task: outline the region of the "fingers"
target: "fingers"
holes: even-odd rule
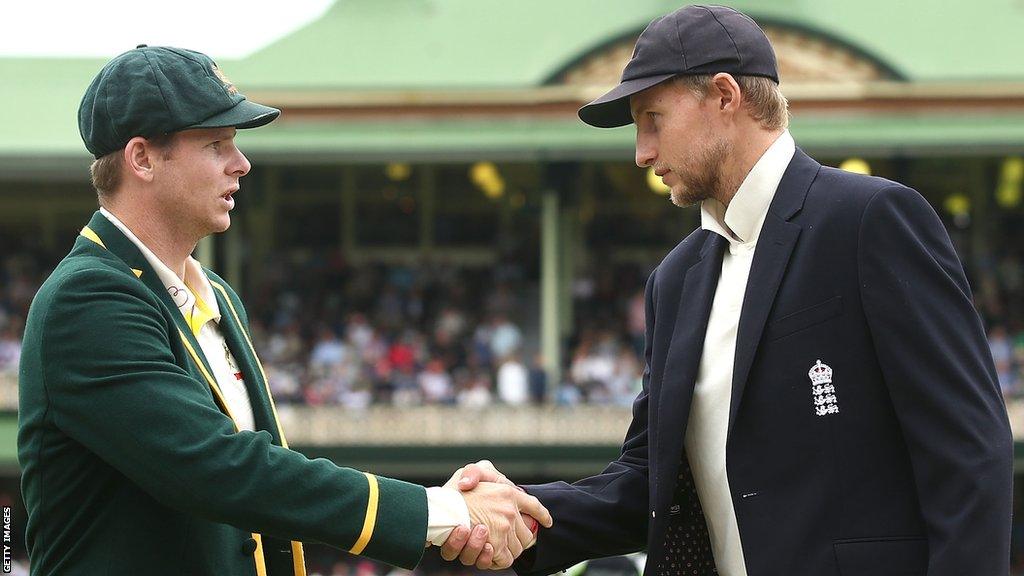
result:
[[[462,526],[456,527],[441,549],[441,556],[447,561],[451,561],[457,558],[464,566],[473,566],[484,571],[493,567],[494,547],[487,540],[490,533],[485,525],[476,525],[471,531],[468,527]]]
[[[494,467],[490,461],[486,460],[482,460],[474,464],[470,464],[463,468],[460,480],[458,482],[458,489],[464,491],[473,489],[481,482],[492,482],[513,485],[510,481]]]
[[[440,552],[443,559],[447,561],[453,560],[460,555],[464,548],[471,539],[471,532],[469,528],[465,526],[457,526],[452,531],[442,547]]]
[[[529,518],[530,523],[536,523],[533,519],[529,517],[521,517],[516,521],[513,527],[514,531],[514,539],[518,541],[521,549],[516,555],[517,558],[522,550],[528,548],[532,543],[535,537],[535,533],[526,522],[526,519]]]
[[[486,525],[489,529],[485,538],[492,548],[489,554],[479,540],[474,541],[476,534],[471,534],[464,544],[464,534],[453,534],[454,538],[445,544],[449,548],[442,556],[447,559],[457,556],[463,564],[481,567],[490,564],[493,569],[507,569],[526,548],[533,545],[535,538],[534,526],[536,522],[531,516],[535,514],[551,525],[550,515],[537,499],[511,485],[491,482],[480,482],[474,490],[461,492],[473,523]],[[467,472],[471,471],[472,465],[467,467]]]
[[[516,513],[516,518],[512,525],[512,529],[508,536],[508,543],[509,549],[514,558],[518,558],[526,547],[531,543],[533,534],[525,524],[520,515]]]
[[[458,555],[459,560],[463,565],[470,566],[475,564],[479,561],[484,549],[489,546],[487,540],[489,535],[487,527],[483,525],[476,525],[473,529],[467,543]],[[492,554],[493,556],[493,547],[491,547]]]
[[[494,547],[489,543],[487,543],[478,558],[475,566],[479,569],[484,570],[493,569],[493,563]]]
[[[516,505],[521,512],[530,516],[546,528],[550,528],[553,524],[553,520],[548,510],[534,497],[522,491],[516,492]]]
[[[492,569],[504,569],[511,566],[515,558],[512,554],[508,545],[495,552],[492,562]],[[508,540],[515,540],[515,538],[513,537]]]
[[[466,467],[462,467],[455,471],[448,481],[443,486],[454,489],[458,490],[457,484],[463,473]]]
[[[482,479],[484,474],[482,470],[474,464],[471,464],[462,469],[461,476],[457,483],[457,490],[466,491],[474,489]]]

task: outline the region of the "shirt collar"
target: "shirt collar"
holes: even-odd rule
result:
[[[198,261],[189,256],[185,263],[185,279],[179,278],[177,274],[165,265],[128,227],[109,211],[101,207],[100,212],[132,242],[136,245],[161,281],[185,318],[193,332],[197,337],[202,326],[210,320],[220,322],[221,314],[211,284]]]
[[[763,223],[778,186],[795,152],[795,143],[788,130],[783,132],[754,165],[743,181],[727,207],[717,200],[708,198],[701,203],[701,227],[725,237],[731,244],[756,244]]]

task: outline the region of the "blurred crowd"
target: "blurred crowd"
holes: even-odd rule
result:
[[[1024,397],[1024,249],[1012,243],[1005,246],[990,258],[977,263],[972,281],[975,304],[982,316],[985,324],[998,378],[1003,394],[1007,399]]]
[[[54,262],[30,253],[18,253],[0,256],[0,382],[5,384],[16,383],[21,344],[28,309],[36,290],[52,269]]]
[[[498,403],[515,406],[540,403],[629,405],[640,387],[644,332],[643,286],[648,271],[641,266],[623,265],[580,270],[572,284],[573,328],[563,350],[563,382],[548,383],[545,361],[538,352],[539,332],[536,280],[528,280],[514,262],[481,268],[459,267],[439,262],[423,262],[416,266],[350,265],[340,254],[329,252],[299,257],[279,257],[262,265],[260,276],[245,298],[254,338],[278,403],[361,408],[376,404],[403,406],[438,404],[480,409]],[[1024,397],[1024,253],[1011,246],[968,269],[977,308],[983,317],[1001,388],[1007,398]],[[56,259],[20,253],[0,256],[0,381],[14,383],[26,314],[33,295]]]
[[[253,333],[277,402],[313,405],[341,405],[355,409],[374,404],[398,405],[441,404],[480,409],[499,402],[511,406],[545,403],[629,403],[637,390],[641,371],[635,344],[620,313],[612,323],[587,324],[571,343],[565,382],[556,387],[547,381],[545,360],[538,354],[537,303],[529,300],[533,291],[517,265],[509,264],[480,269],[450,266],[438,261],[412,266],[349,266],[339,254],[323,254],[296,260],[279,260],[264,267],[258,289],[247,297]],[[618,298],[624,308],[629,298]]]
[[[544,401],[547,385],[535,358],[526,358],[523,333],[518,318],[523,306],[516,291],[517,278],[497,273],[498,269],[478,271],[432,263],[414,267],[350,266],[338,254],[325,254],[287,261],[283,259],[266,264],[256,292],[247,298],[253,335],[278,402],[314,405],[341,405],[356,409],[372,404],[411,405],[440,403],[480,409],[498,401],[513,405]]]

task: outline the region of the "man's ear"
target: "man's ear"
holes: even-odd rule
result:
[[[736,113],[740,108],[742,101],[742,95],[738,84],[731,74],[725,73],[718,73],[712,79],[709,93],[709,97],[714,98],[717,104],[717,109],[723,112]]]
[[[156,148],[148,141],[144,138],[138,136],[131,139],[126,145],[123,152],[124,155],[123,160],[129,176],[148,182],[153,181],[153,161],[157,152]]]

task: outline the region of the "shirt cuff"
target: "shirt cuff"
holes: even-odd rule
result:
[[[442,546],[454,528],[461,525],[469,527],[471,522],[468,508],[461,493],[454,489],[443,487],[428,487],[426,490],[427,494],[428,514],[427,542],[437,546]]]

